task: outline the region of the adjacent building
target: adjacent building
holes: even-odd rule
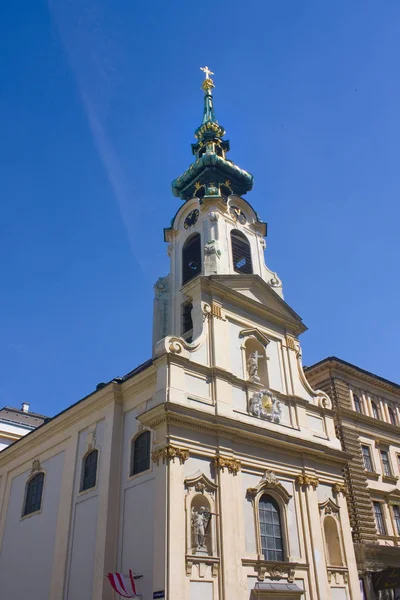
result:
[[[135,572],[137,589],[143,599],[164,598],[171,600],[360,600],[361,593],[343,475],[355,449],[344,444],[328,390],[310,385],[303,371],[299,338],[306,328],[298,314],[284,301],[281,278],[264,263],[266,224],[244,197],[252,189],[253,177],[227,158],[230,146],[214,114],[212,73],[205,67],[203,119],[195,134],[192,165],[172,183],[173,194],[182,202],[164,233],[170,259],[170,273],[156,281],[152,358],[126,376],[111,381],[0,453],[0,597],[60,600],[110,600],[116,597],[106,577],[107,572]],[[372,537],[373,517],[368,530]]]
[[[29,404],[24,402],[20,409],[6,406],[0,409],[0,451],[7,447],[12,443],[18,440],[38,427],[48,420],[45,416],[34,413],[29,410]]]
[[[347,499],[357,564],[361,578],[364,597],[368,600],[376,599],[378,590],[388,590],[386,594],[382,592],[381,597],[400,598],[400,386],[335,357],[329,357],[306,369],[306,375],[311,385],[317,386],[328,394],[332,400],[336,430],[344,450],[353,456],[344,471],[348,492]]]

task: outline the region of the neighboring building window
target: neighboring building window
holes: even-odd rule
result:
[[[150,431],[145,431],[136,437],[132,444],[131,469],[131,476],[145,471],[150,468]]]
[[[383,474],[386,476],[390,476],[392,475],[389,458],[388,451],[385,450],[381,450],[381,458],[383,470]]]
[[[201,239],[200,234],[196,233],[188,238],[183,247],[182,252],[182,285],[189,281],[201,273]]]
[[[400,509],[399,505],[393,505],[393,512],[394,518],[396,525],[397,531],[397,535],[400,535]]]
[[[82,482],[80,491],[84,491],[93,488],[96,484],[97,472],[98,454],[98,450],[93,450],[84,458],[83,465],[83,469]]]
[[[192,313],[193,306],[191,302],[188,302],[182,305],[182,335],[183,335],[193,330],[193,325],[191,313]]]
[[[392,408],[388,407],[389,416],[391,424],[393,425],[397,425],[397,421],[395,413]]]
[[[24,516],[35,512],[39,511],[41,507],[42,497],[44,478],[44,473],[39,473],[32,477],[27,484],[25,503],[23,514]]]
[[[283,561],[283,543],[281,521],[279,506],[275,499],[268,495],[264,494],[259,501],[259,515],[261,539],[261,548],[265,560]]]
[[[362,452],[364,464],[365,469],[370,472],[373,472],[372,460],[371,459],[370,448],[367,446],[362,445]]]
[[[252,264],[250,243],[244,234],[236,230],[231,230],[231,241],[233,261],[233,267],[236,272],[247,274],[253,274]]]
[[[375,402],[371,401],[372,413],[374,418],[379,419],[380,419],[380,415],[379,410]]]
[[[376,524],[378,532],[381,535],[386,535],[386,529],[382,511],[382,506],[380,502],[373,502]]]
[[[353,394],[353,399],[356,412],[361,413],[363,412],[360,400],[357,395]]]

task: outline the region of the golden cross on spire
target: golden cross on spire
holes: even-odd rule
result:
[[[205,77],[206,79],[210,79],[209,75],[214,75],[214,73],[207,67],[209,66],[204,66],[206,67],[200,67],[200,71],[201,70],[205,73]]]
[[[205,93],[208,94],[214,86],[213,80],[211,79],[210,75],[214,75],[214,74],[207,66],[203,67],[199,67],[205,74],[205,78],[201,86]]]

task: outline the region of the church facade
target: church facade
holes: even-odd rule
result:
[[[172,183],[173,193],[182,203],[164,234],[170,258],[170,273],[156,282],[154,294],[153,358],[122,378],[116,378],[0,453],[0,597],[39,600],[110,600],[117,597],[106,578],[106,573],[134,571],[137,591],[144,600],[253,600],[259,598],[289,600],[361,600],[360,585],[346,498],[347,489],[343,473],[353,455],[344,449],[335,429],[334,408],[329,394],[310,385],[303,371],[299,337],[306,329],[300,317],[283,299],[282,282],[264,261],[266,225],[244,197],[251,190],[254,178],[227,158],[229,143],[214,113],[211,72],[205,68],[203,121],[195,132],[194,163]]]

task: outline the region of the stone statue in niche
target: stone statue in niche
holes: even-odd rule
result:
[[[206,507],[202,506],[198,510],[192,508],[192,522],[193,534],[196,546],[196,552],[207,552],[205,541],[206,532],[211,518],[211,513]]]
[[[248,358],[247,363],[247,368],[249,380],[253,382],[259,383],[260,379],[258,375],[258,361],[261,356],[257,351],[253,351],[255,352],[251,352]]]
[[[262,419],[279,423],[282,417],[282,404],[278,400],[269,390],[265,389],[255,392],[250,399],[249,406],[249,410],[250,414]]]

